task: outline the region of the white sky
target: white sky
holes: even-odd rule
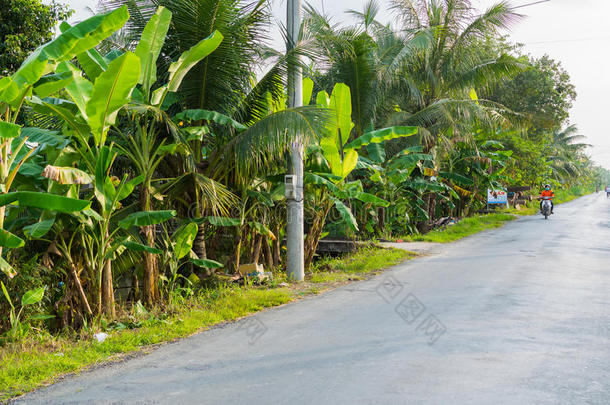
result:
[[[578,126],[581,134],[587,136],[588,142],[595,146],[589,151],[594,160],[610,169],[610,140],[607,136],[608,130],[604,120],[608,97],[610,93],[610,74],[608,74],[610,58],[606,45],[610,38],[610,25],[604,23],[604,17],[610,15],[610,0],[551,0],[547,2],[518,9],[526,18],[514,26],[509,33],[513,41],[525,44],[525,51],[535,56],[541,56],[546,53],[556,60],[560,61],[569,74],[578,94],[571,113],[570,122]],[[362,10],[365,0],[310,0],[311,5],[333,16],[336,23],[350,19],[343,12],[348,9]],[[72,20],[80,20],[90,15],[86,7],[96,8],[97,0],[59,0],[69,4],[76,12]],[[278,21],[285,22],[285,0],[274,0],[274,13]],[[378,17],[381,22],[388,22],[391,18],[384,6],[389,5],[389,0],[380,0],[383,9]],[[483,9],[497,2],[497,0],[471,0],[476,7]],[[511,4],[516,7],[536,0],[512,0]],[[273,37],[279,40],[279,36],[275,33]]]

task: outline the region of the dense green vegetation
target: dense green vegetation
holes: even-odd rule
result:
[[[13,73],[0,78],[0,319],[1,344],[11,348],[33,334],[105,330],[135,306],[162,313],[196,297],[205,297],[209,288],[233,282],[243,263],[261,263],[269,270],[281,271],[286,255],[281,245],[286,220],[283,178],[287,153],[298,135],[305,149],[306,268],[315,275],[315,250],[323,236],[365,239],[426,234],[440,216],[470,217],[486,205],[486,189],[529,185],[536,194],[541,182],[551,182],[558,191],[576,188],[588,191],[608,181],[608,172],[594,165],[576,128],[568,122],[568,110],[576,94],[567,74],[550,56],[537,59],[524,55],[498,33],[521,18],[505,1],[481,12],[464,0],[394,2],[395,25],[376,22],[377,3],[370,1],[362,12],[350,11],[359,21],[353,26],[338,25],[314,8],[306,8],[301,41],[286,55],[269,47],[265,37],[271,19],[267,0],[128,0],[107,2],[101,13],[74,26],[62,22],[60,35],[37,48]],[[293,63],[303,68],[303,107],[286,108],[286,70]],[[462,221],[445,240],[498,224],[508,217],[501,216]],[[194,319],[190,332],[208,323]],[[437,232],[422,237],[433,241]]]

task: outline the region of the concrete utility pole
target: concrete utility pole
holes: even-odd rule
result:
[[[286,177],[287,219],[286,237],[287,245],[287,278],[292,281],[302,281],[304,277],[304,220],[303,197],[303,142],[299,133],[293,143],[291,151],[291,164],[289,173]],[[287,52],[294,48],[298,41],[301,23],[301,0],[287,0],[287,41],[286,48]],[[302,106],[302,73],[300,67],[295,62],[288,65],[288,108]]]

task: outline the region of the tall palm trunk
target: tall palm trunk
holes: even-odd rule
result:
[[[195,239],[193,243],[193,250],[199,259],[207,259],[207,253],[205,239],[205,224],[198,224],[198,231]]]

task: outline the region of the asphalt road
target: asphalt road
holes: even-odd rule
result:
[[[357,283],[303,301],[276,308],[226,326],[210,330],[129,361],[82,374],[26,396],[18,402],[37,404],[96,403],[189,404],[610,404],[610,200],[600,193],[557,207],[556,214],[546,221],[539,216],[525,217],[496,230],[484,232],[397,267],[370,281]]]

